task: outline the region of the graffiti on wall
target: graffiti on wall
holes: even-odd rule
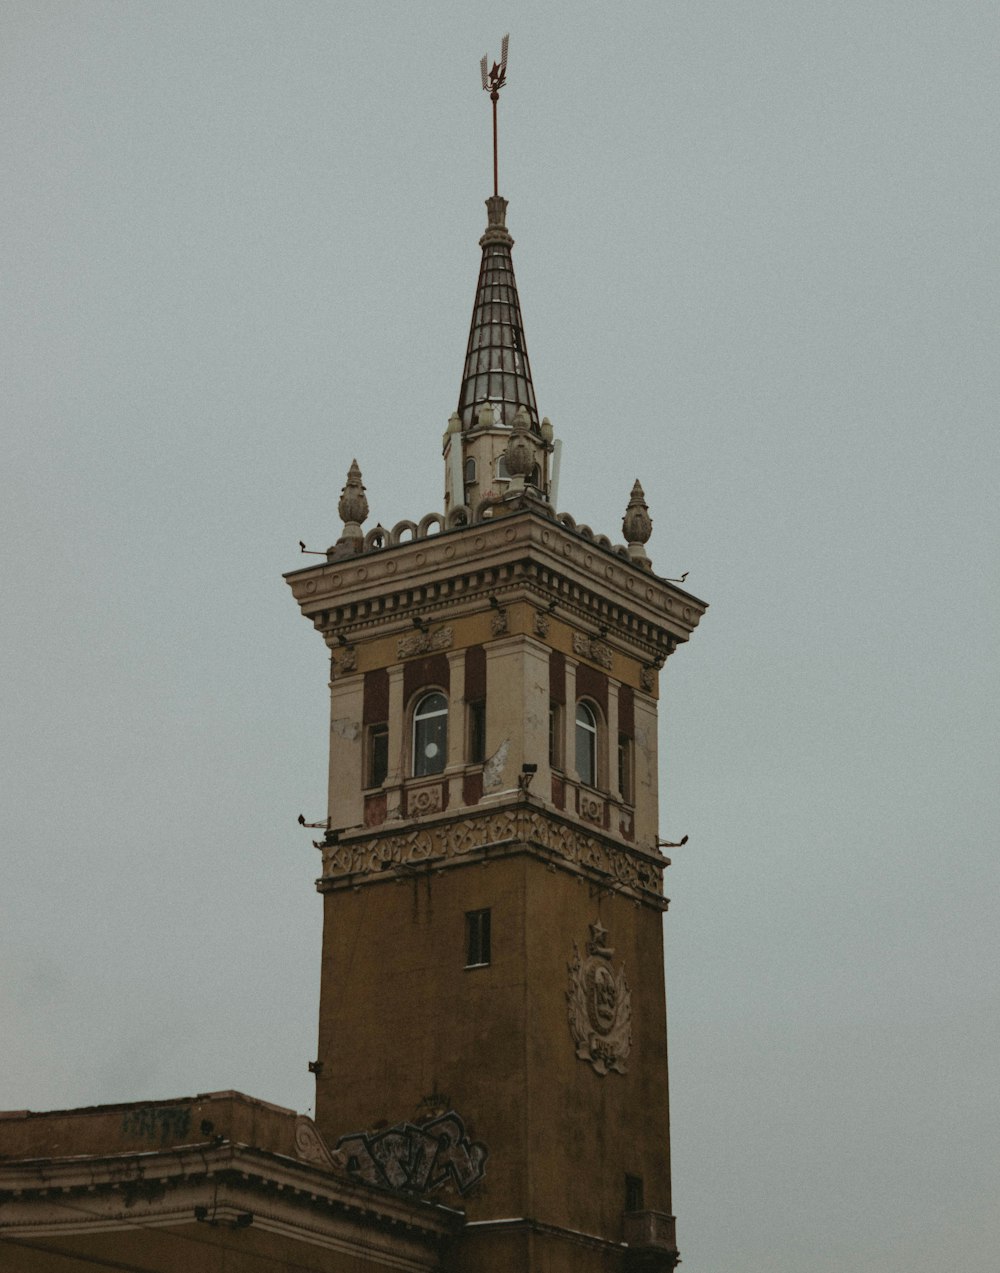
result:
[[[154,1106],[129,1110],[123,1115],[121,1131],[126,1136],[147,1140],[163,1145],[182,1139],[187,1136],[191,1123],[191,1107],[166,1107]]]
[[[405,1123],[376,1132],[350,1134],[339,1138],[335,1154],[347,1171],[368,1184],[425,1194],[450,1183],[463,1195],[483,1178],[488,1151],[486,1145],[468,1140],[462,1120],[454,1110],[421,1125]]]

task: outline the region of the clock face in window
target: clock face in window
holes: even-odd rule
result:
[[[441,772],[445,766],[447,750],[447,730],[448,706],[446,697],[438,691],[432,691],[421,698],[415,706],[413,718],[413,776],[422,776]]]

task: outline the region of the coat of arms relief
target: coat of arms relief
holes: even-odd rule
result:
[[[591,937],[586,944],[586,957],[582,958],[577,943],[573,942],[574,958],[568,966],[570,984],[567,993],[569,1025],[578,1058],[589,1062],[598,1074],[604,1075],[611,1071],[626,1073],[625,1063],[631,1048],[631,997],[623,965],[616,974],[612,962],[614,951],[607,944],[608,933],[599,920],[590,925]]]

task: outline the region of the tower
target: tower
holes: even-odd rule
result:
[[[451,1196],[468,1218],[451,1258],[454,1270],[666,1270],[677,1264],[671,1203],[662,917],[666,909],[658,828],[657,705],[660,669],[696,626],[706,605],[653,571],[645,549],[652,527],[638,481],[624,513],[622,546],[555,509],[556,445],[549,420],[539,419],[514,277],[505,201],[493,189],[459,399],[444,436],[445,511],[364,531],[368,508],[361,472],[353,463],[338,506],[345,531],[323,561],[287,575],[293,595],[331,649],[329,803],[318,886],[325,906],[315,1123],[348,1172],[387,1188]]]

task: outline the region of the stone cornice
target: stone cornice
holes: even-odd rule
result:
[[[471,1221],[466,1227],[466,1232],[470,1238],[478,1235],[526,1232],[571,1243],[573,1245],[600,1252],[622,1252],[627,1248],[624,1242],[616,1242],[593,1235],[527,1218],[506,1218],[497,1220]]]
[[[409,878],[483,860],[525,853],[553,867],[583,876],[598,888],[616,892],[659,910],[666,910],[669,902],[662,894],[662,873],[670,859],[621,843],[596,829],[589,830],[553,811],[527,802],[514,805],[468,808],[455,815],[444,814],[417,822],[384,824],[378,828],[342,833],[322,845],[323,873],[317,884],[318,891],[326,892]]]
[[[65,1234],[190,1224],[195,1219],[236,1228],[249,1224],[308,1243],[363,1256],[375,1246],[381,1255],[380,1266],[419,1270],[437,1267],[437,1246],[461,1228],[465,1217],[455,1210],[362,1185],[337,1174],[244,1145],[227,1143],[130,1154],[8,1161],[0,1164],[0,1237],[58,1237]]]
[[[304,614],[333,641],[408,630],[415,616],[426,622],[441,622],[481,608],[491,594],[505,603],[524,597],[543,610],[553,604],[561,617],[596,632],[642,658],[664,659],[678,643],[686,641],[708,606],[686,591],[632,564],[626,557],[584,537],[558,522],[528,510],[406,543],[294,571],[285,576]]]

